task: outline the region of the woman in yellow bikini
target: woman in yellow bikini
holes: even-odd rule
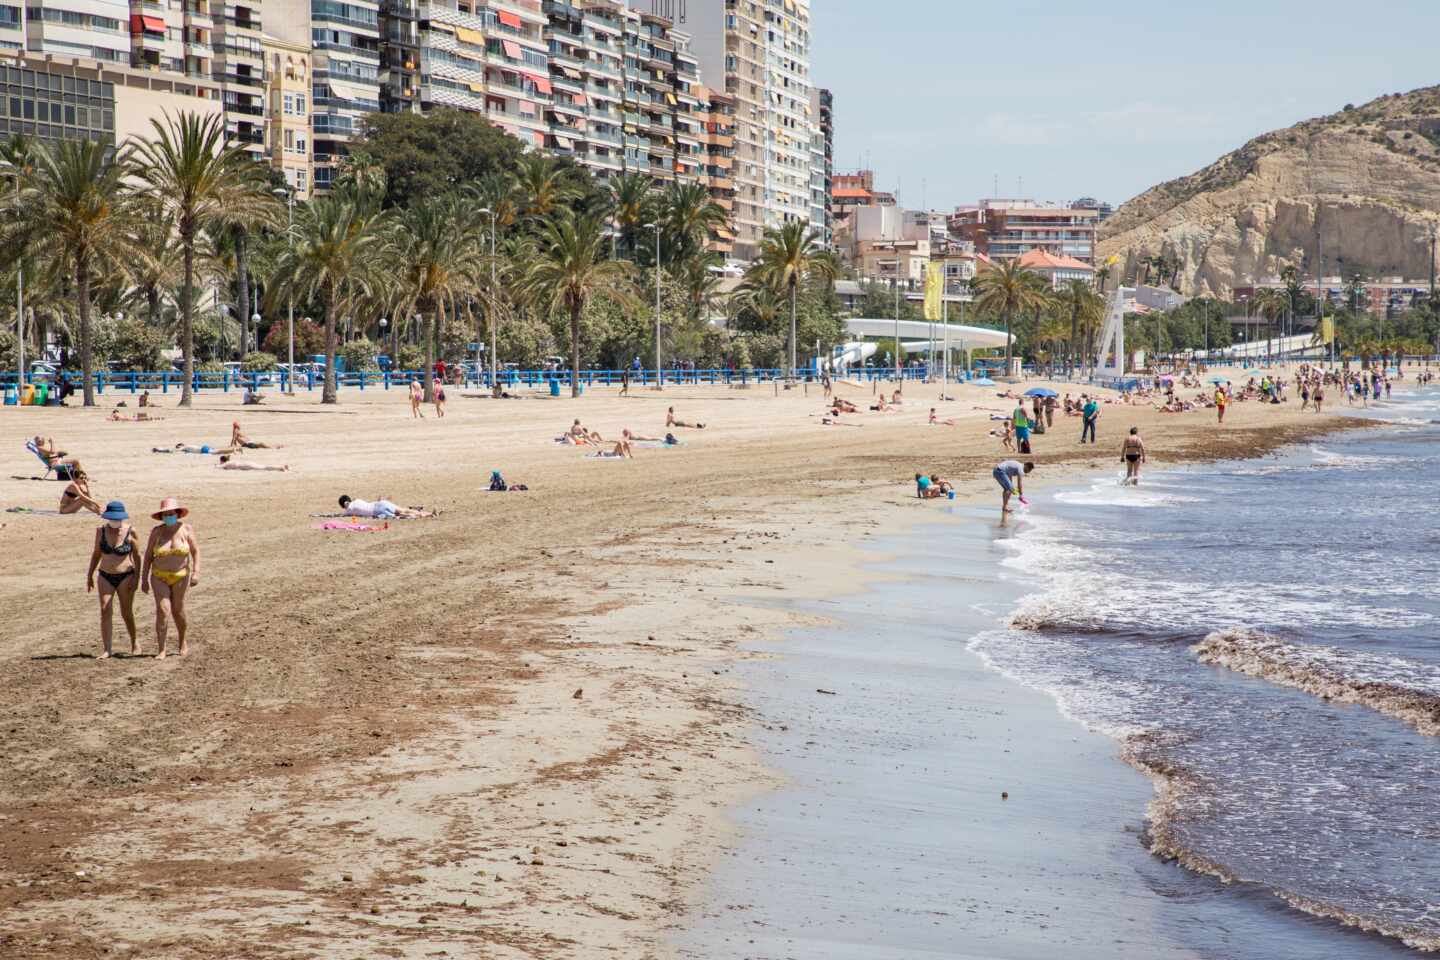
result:
[[[117,602],[130,640],[132,655],[139,653],[133,603],[139,577],[134,551],[139,548],[138,538],[122,501],[109,501],[100,516],[107,522],[96,530],[95,539],[86,579],[87,593],[97,590],[96,574],[100,576],[98,588],[101,616],[102,659],[112,657],[113,612]]]
[[[167,620],[173,618],[176,626],[181,657],[188,653],[186,634],[187,624],[184,602],[188,589],[198,584],[199,562],[198,542],[190,524],[183,522],[189,511],[175,499],[166,497],[152,517],[161,523],[151,530],[145,551],[141,585],[143,591],[149,592],[153,589],[156,605],[156,631],[159,648],[158,659],[166,656]]]

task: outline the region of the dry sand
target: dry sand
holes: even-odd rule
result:
[[[52,509],[64,485],[21,478],[39,473],[23,439],[40,432],[83,460],[98,500],[120,499],[142,518],[169,494],[189,505],[203,554],[203,577],[190,596],[192,654],[157,663],[149,598],[136,597],[144,655],[100,661],[95,601],[83,588],[95,517],[0,514],[0,665],[0,957],[661,957],[728,834],[726,807],[776,783],[752,749],[732,670],[746,635],[781,631],[796,618],[736,597],[818,595],[843,583],[855,561],[846,541],[862,529],[898,530],[934,514],[913,497],[912,473],[921,468],[961,480],[961,495],[999,501],[988,471],[1004,455],[985,418],[1012,408],[990,388],[952,387],[956,401],[935,403],[938,387],[914,385],[903,413],[856,415],[853,426],[821,426],[819,391],[674,387],[624,398],[596,390],[580,400],[463,398],[453,387],[447,417],[412,420],[403,391],[345,391],[338,407],[321,408],[317,391],[242,410],[237,395],[201,397],[192,411],[164,407],[160,423],[106,423],[107,409],[4,409],[2,503]],[[1219,429],[1211,411],[1178,416],[1111,404],[1103,411],[1100,446],[1080,448],[1075,418],[1037,440],[1033,484],[1088,468],[1117,469],[1121,433],[1138,424],[1156,462],[1259,455],[1281,444],[1358,421],[1251,403],[1235,404]],[[576,417],[610,437],[625,427],[659,437],[667,404],[707,429],[681,431],[684,447],[638,450],[635,461],[600,461],[550,441]],[[363,534],[312,529],[341,493],[441,508],[442,517]],[[251,437],[287,447],[244,454],[256,463],[289,463],[289,473],[221,472],[214,457],[150,454],[151,446],[224,442],[237,415]],[[530,493],[482,493],[494,467]],[[868,404],[872,388],[842,384],[841,394]],[[931,404],[961,427],[926,426]]]

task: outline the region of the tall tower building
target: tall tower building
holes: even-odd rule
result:
[[[656,13],[673,15],[677,28],[691,33],[691,51],[699,61],[703,80],[735,98],[735,255],[742,259],[754,258],[765,230],[799,220],[824,233],[823,206],[811,204],[819,120],[812,102],[810,0],[649,0]]]

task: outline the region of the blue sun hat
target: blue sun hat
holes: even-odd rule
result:
[[[112,500],[107,503],[105,509],[101,514],[102,518],[108,520],[124,520],[129,519],[129,515],[123,502],[118,500]]]

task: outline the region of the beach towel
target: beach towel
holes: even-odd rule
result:
[[[44,516],[59,516],[64,515],[58,510],[33,508],[20,506],[6,508],[5,512],[9,513],[20,514]]]
[[[618,454],[613,452],[602,451],[585,455],[587,459],[621,460],[626,459],[622,454]]]
[[[332,531],[339,531],[363,533],[378,532],[389,530],[389,523],[386,522],[379,526],[373,526],[353,520],[342,520],[334,519],[312,525],[313,529]]]
[[[652,449],[665,449],[683,446],[684,442],[678,442],[674,444],[670,444],[663,441],[636,441],[631,444],[637,447]]]

